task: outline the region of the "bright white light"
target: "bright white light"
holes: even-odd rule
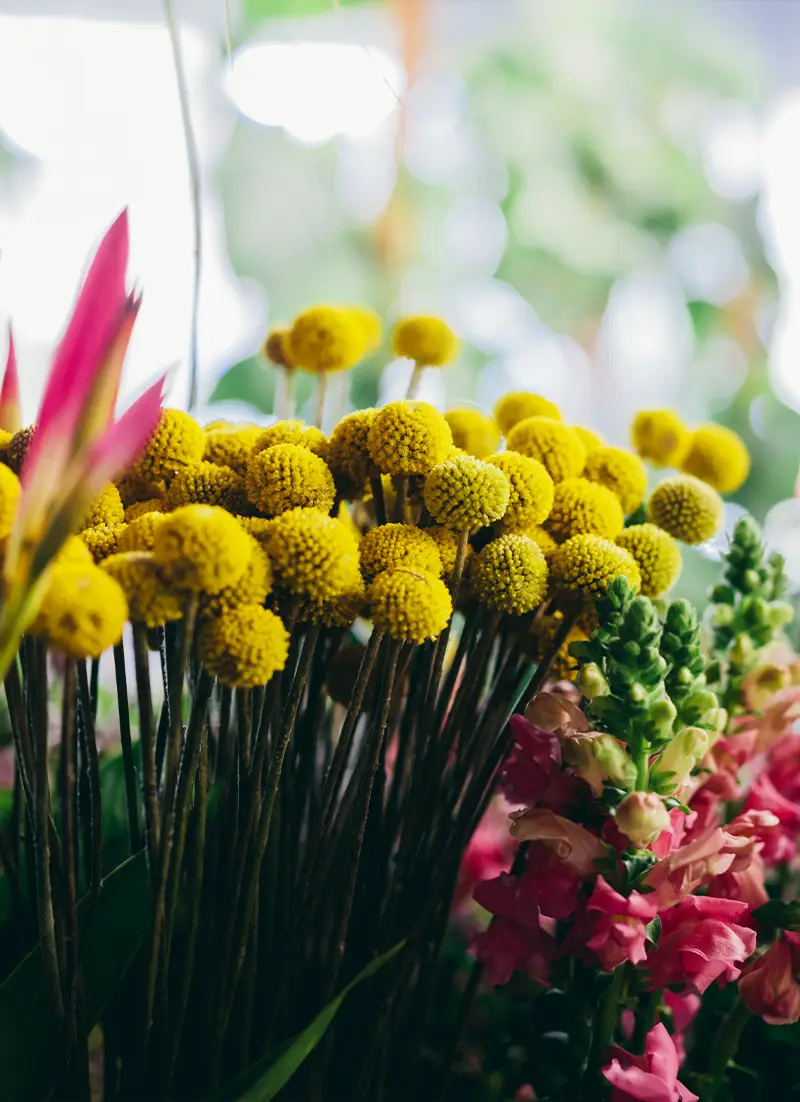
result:
[[[399,61],[380,50],[348,43],[262,42],[241,48],[234,57],[233,75],[228,77],[228,90],[239,111],[260,125],[281,127],[301,141],[312,144],[325,142],[335,136],[365,137],[375,133],[396,109],[405,86],[405,74]]]
[[[705,223],[685,227],[673,238],[669,248],[670,259],[691,298],[701,299],[719,305],[724,305],[742,291],[748,281],[748,268],[741,245],[729,228],[717,223]]]
[[[747,104],[732,102],[721,107],[713,117],[707,138],[703,159],[707,179],[717,193],[726,199],[743,200],[753,197],[759,190],[762,168],[761,134],[756,116]]]
[[[724,517],[722,526],[718,533],[710,540],[699,546],[698,550],[707,558],[716,561],[720,561],[724,552],[728,549],[736,522],[747,512],[743,507],[733,502],[726,502],[724,508]]]
[[[792,498],[780,502],[772,508],[765,519],[764,528],[765,541],[770,549],[784,555],[787,575],[794,590],[800,586],[800,500]]]

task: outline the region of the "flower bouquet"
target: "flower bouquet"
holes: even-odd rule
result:
[[[198,423],[187,413],[161,406],[162,379],[115,423],[112,412],[138,300],[126,291],[127,225],[123,215],[104,238],[57,351],[35,427],[21,428],[12,347],[0,404],[0,534],[4,539],[0,656],[14,752],[0,813],[0,1095],[8,1102],[48,1098],[381,1100],[466,1097],[719,1099],[750,1014],[778,1023],[800,1017],[790,866],[800,825],[792,722],[796,665],[781,636],[790,617],[779,559],[766,559],[755,523],[738,522],[705,630],[690,604],[663,598],[681,571],[680,543],[703,544],[722,526],[723,501],[748,475],[748,453],[735,433],[710,424],[691,431],[669,410],[640,413],[632,427],[633,450],[610,446],[536,394],[506,394],[491,416],[469,408],[442,413],[414,397],[424,371],[441,369],[457,353],[455,336],[438,318],[407,318],[394,330],[394,351],[414,363],[407,400],[345,414],[327,436],[322,430],[327,384],[381,344],[380,324],[371,312],[348,306],[314,306],[265,341],[265,369],[277,373],[280,418],[269,425]],[[525,1023],[513,1060],[493,1058],[485,1012],[488,1002]],[[318,425],[292,418],[295,372],[318,376]],[[501,824],[489,878],[481,838]],[[471,892],[487,920],[476,930]],[[464,972],[466,937],[476,962]]]

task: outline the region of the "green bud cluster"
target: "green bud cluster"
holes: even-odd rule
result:
[[[683,598],[672,602],[666,610],[660,646],[661,653],[669,667],[665,679],[666,690],[677,710],[675,730],[688,726],[716,726],[715,722],[706,721],[707,713],[718,708],[717,696],[707,688],[706,661],[701,650],[701,627],[694,607]]]

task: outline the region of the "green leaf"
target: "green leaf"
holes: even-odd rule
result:
[[[0,1079],[3,1102],[24,1102],[48,1096],[61,1059],[61,1047],[57,1023],[51,1011],[38,945],[15,969],[0,988]],[[150,917],[150,892],[145,856],[142,852],[126,861],[105,880],[94,924],[82,948],[86,1017],[90,1027],[96,1023],[138,951],[149,929]],[[87,902],[84,898],[79,905],[79,917],[85,917]]]
[[[406,941],[401,942],[369,963],[341,993],[318,1014],[308,1026],[287,1045],[277,1058],[272,1054],[245,1071],[219,1095],[220,1100],[235,1098],[240,1102],[268,1102],[273,1099],[317,1046],[349,993],[357,985],[374,974],[402,949]]]
[[[753,915],[762,931],[769,933],[778,930],[800,931],[800,901],[796,900],[789,902],[784,902],[780,900],[772,900],[753,910]]]
[[[656,947],[661,933],[662,925],[661,920],[657,914],[646,927],[646,941]]]
[[[244,8],[246,17],[249,21],[258,22],[268,18],[281,18],[302,16],[311,14],[330,13],[335,9],[331,0],[245,0]],[[350,6],[355,2],[363,2],[363,0],[340,0],[343,8]]]

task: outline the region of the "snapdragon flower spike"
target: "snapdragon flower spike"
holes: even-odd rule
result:
[[[22,427],[21,402],[15,349],[12,330],[9,325],[9,338],[7,360],[0,393],[0,429],[13,434]]]

